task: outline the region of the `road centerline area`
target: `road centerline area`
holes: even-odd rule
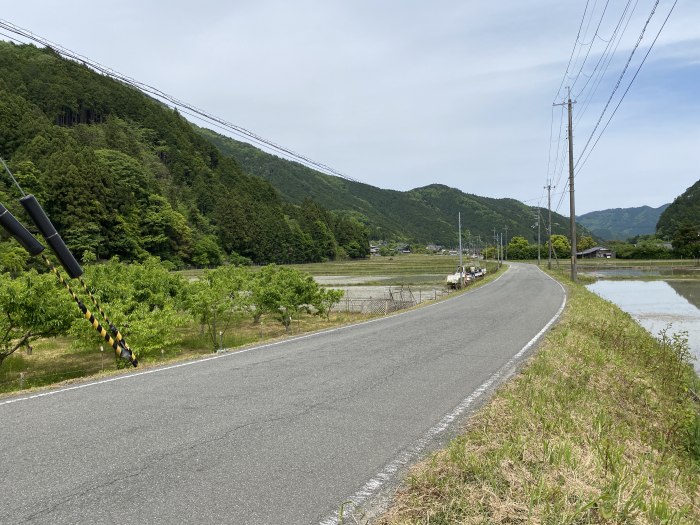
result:
[[[441,432],[487,390],[503,380],[561,310],[564,294],[560,285],[533,266],[515,264],[497,282],[452,299],[390,317],[209,358],[195,366],[171,366],[134,381],[102,382],[99,388],[64,389],[61,395],[49,395],[34,403],[6,403],[0,406],[0,439],[12,445],[0,451],[7,490],[0,495],[0,522],[71,523],[119,522],[124,523],[162,522],[319,523],[336,511],[347,496],[370,488],[368,481],[393,475],[387,469],[407,450]]]
[[[426,434],[401,453],[372,478],[365,483],[361,489],[351,496],[344,498],[342,504],[350,512],[361,507],[369,500],[377,495],[383,488],[386,482],[391,481],[404,468],[417,460],[433,440],[469,409],[487,392],[495,385],[509,378],[524,355],[536,345],[543,336],[559,318],[566,305],[566,298],[565,289],[561,286],[564,294],[560,308],[545,326],[516,354],[502,367],[471,393],[453,410],[447,414],[434,426],[429,429]],[[318,525],[337,525],[340,520],[340,512],[336,511],[320,521]]]

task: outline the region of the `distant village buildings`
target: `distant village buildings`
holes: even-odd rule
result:
[[[615,252],[607,248],[603,247],[597,246],[577,253],[577,258],[605,258],[609,259],[611,258],[615,258]]]

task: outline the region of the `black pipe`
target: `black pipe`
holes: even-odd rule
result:
[[[44,237],[47,243],[52,249],[66,271],[71,278],[75,278],[79,277],[83,274],[83,270],[60,236],[48,217],[35,197],[32,194],[21,197],[20,202]]]
[[[25,248],[30,255],[35,256],[39,255],[45,248],[1,203],[0,205],[0,225]]]

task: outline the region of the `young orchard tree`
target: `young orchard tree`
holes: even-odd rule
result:
[[[187,299],[188,309],[205,329],[214,349],[218,346],[218,338],[224,336],[234,319],[250,315],[251,307],[251,295],[250,291],[252,278],[251,273],[247,268],[231,266],[224,266],[217,269],[205,272],[199,280],[190,284]]]
[[[56,277],[52,274],[39,274],[32,270],[16,278],[12,278],[6,274],[0,274],[0,365],[9,356],[22,347],[28,348],[32,341],[41,337],[49,337],[67,334],[70,326],[81,313],[65,290],[61,289]]]
[[[182,278],[169,272],[157,258],[149,258],[141,264],[123,264],[115,258],[106,264],[86,266],[84,279],[108,315],[110,320],[118,327],[127,342],[140,358],[156,355],[161,350],[178,343],[183,339],[177,328],[184,325],[187,317],[178,307],[183,295],[186,284]],[[101,339],[97,333],[88,326],[83,318],[75,321],[70,332],[76,339],[74,344],[86,347],[100,344]],[[91,310],[97,310],[84,298],[85,303]],[[98,312],[93,313],[99,318]]]
[[[338,295],[336,291],[325,291],[314,281],[312,276],[294,269],[270,265],[263,268],[257,273],[253,287],[253,295],[252,300],[256,307],[256,315],[258,319],[263,312],[273,313],[288,331],[293,317],[302,311],[321,313],[327,313],[335,302],[339,300],[342,295]]]
[[[320,315],[324,315],[328,321],[332,307],[341,300],[344,294],[343,290],[331,289],[327,289],[319,288],[317,303],[316,307]]]

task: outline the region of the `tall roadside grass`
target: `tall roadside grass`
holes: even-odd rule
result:
[[[536,354],[516,379],[504,386],[484,408],[471,418],[463,435],[413,469],[390,510],[377,521],[382,524],[594,524],[700,524],[700,404],[690,388],[697,377],[688,363],[689,355],[687,341],[681,336],[662,334],[659,339],[650,336],[625,313],[578,285],[571,285],[568,306],[561,322],[550,332]]]

